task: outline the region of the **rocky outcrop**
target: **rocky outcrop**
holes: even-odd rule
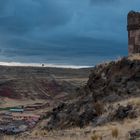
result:
[[[137,112],[135,108],[131,105],[126,105],[128,106],[119,106],[115,112],[113,116],[113,120],[122,120],[126,118],[136,118],[137,116],[136,112],[137,114]]]
[[[49,123],[48,123],[46,128],[50,130],[53,129],[62,129],[72,127],[77,127],[75,126],[82,127],[89,124],[90,122],[94,121],[93,119],[97,117],[99,115],[93,104],[89,102],[89,103],[82,101],[80,102],[79,100],[79,102],[68,104],[63,103],[61,104],[57,107],[52,110],[50,119]]]
[[[105,108],[105,104],[109,104],[114,102],[119,101],[132,96],[139,96],[140,94],[140,61],[131,61],[126,58],[121,59],[121,60],[99,65],[94,68],[91,73],[89,77],[89,79],[85,87],[82,88],[77,91],[78,92],[73,99],[53,109],[51,115],[50,119],[47,125],[48,130],[49,129],[55,129],[79,126],[79,127],[83,127],[90,124],[97,125],[101,125],[110,121],[119,121],[124,119],[128,117],[133,118],[137,117],[137,111],[132,105],[124,106],[118,106],[118,108],[110,107]]]
[[[88,92],[90,95],[91,93],[94,100],[110,101],[119,100],[129,96],[140,95],[140,61],[138,60],[132,61],[128,60],[130,59],[124,58],[121,60],[116,62],[112,62],[108,64],[105,64],[97,66],[93,70],[90,76],[87,84],[85,88]]]

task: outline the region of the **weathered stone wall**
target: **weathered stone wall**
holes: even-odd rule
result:
[[[131,54],[140,53],[140,13],[132,11],[130,13],[129,11],[128,18],[128,27],[127,25],[128,33],[128,48],[129,54]]]
[[[140,53],[140,28],[139,30],[135,30],[129,31],[129,54],[136,53]]]

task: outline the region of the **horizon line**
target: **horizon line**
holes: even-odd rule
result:
[[[20,67],[43,67],[58,68],[68,68],[75,69],[86,68],[90,68],[95,66],[91,66],[79,65],[81,66],[74,65],[60,64],[55,64],[51,63],[53,64],[49,63],[29,63],[15,62],[0,62],[0,66],[8,66],[15,67],[13,66],[17,67],[15,66]]]

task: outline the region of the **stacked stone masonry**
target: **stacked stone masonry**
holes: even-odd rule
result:
[[[140,53],[140,13],[138,12],[137,12],[132,11],[128,13],[128,17],[127,19],[128,23],[127,27],[128,33],[128,47],[129,55],[133,54]]]

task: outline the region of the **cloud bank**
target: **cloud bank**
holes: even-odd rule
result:
[[[1,0],[0,3],[0,54],[3,55],[10,55],[10,53],[22,55],[22,52],[30,56],[30,52],[26,51],[30,48],[37,51],[41,49],[46,48],[52,52],[54,48],[59,51],[62,51],[68,48],[72,48],[70,50],[77,47],[81,46],[81,49],[90,47],[95,51],[94,56],[98,50],[98,55],[102,55],[102,53],[106,48],[114,50],[114,48],[118,48],[113,53],[117,55],[124,53],[127,49],[127,39],[126,22],[126,18],[128,11],[132,10],[140,11],[139,4],[140,6],[140,1],[138,0],[133,1],[129,0],[65,0],[16,0]]]

